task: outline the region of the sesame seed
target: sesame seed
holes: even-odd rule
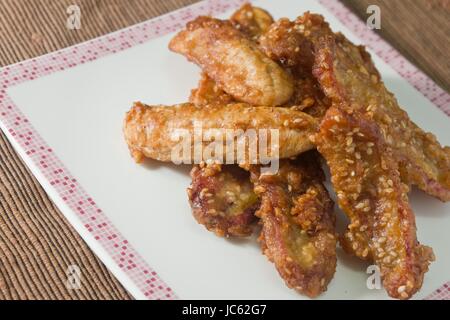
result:
[[[355,207],[356,209],[360,209],[364,207],[366,205],[362,202],[359,202]]]
[[[387,240],[386,239],[385,237],[381,237],[378,239],[378,243],[382,244],[383,243]]]
[[[352,137],[348,137],[346,140],[346,145],[349,146],[352,144],[353,140],[353,138]]]
[[[365,248],[363,252],[362,253],[362,257],[367,257],[369,251],[368,248]]]

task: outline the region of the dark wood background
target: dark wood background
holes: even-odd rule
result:
[[[131,297],[90,250],[54,205],[10,145],[4,135],[0,132],[0,299],[127,299]],[[69,46],[145,20],[189,4],[196,0],[0,0],[0,66],[4,66]],[[383,37],[445,89],[450,91],[450,37],[450,0],[343,0],[343,2],[365,21],[367,5],[376,4],[381,8],[381,29],[379,33]],[[83,29],[71,32],[64,27],[67,18],[66,9],[70,4],[78,4],[82,9]],[[65,269],[70,264],[81,266],[83,279],[81,290],[67,290],[65,284],[66,278]]]

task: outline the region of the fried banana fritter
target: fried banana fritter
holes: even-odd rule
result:
[[[322,16],[307,12],[293,21],[286,18],[281,19],[271,25],[266,33],[260,37],[260,46],[265,54],[282,65],[290,70],[294,78],[294,93],[291,98],[284,106],[288,107],[295,106],[296,110],[301,110],[317,118],[322,118],[331,104],[330,100],[325,96],[318,82],[312,74],[312,69],[314,62],[314,45],[321,36],[332,34],[332,32]]]
[[[314,297],[325,291],[335,272],[336,264],[336,252],[335,217],[333,211],[333,202],[322,183],[324,176],[315,153],[308,152],[307,154],[303,154],[296,160],[281,160],[278,172],[272,175],[260,175],[258,166],[252,167],[251,171],[256,193],[261,199],[261,205],[256,215],[261,218],[262,229],[260,239],[263,252],[275,265],[280,275],[289,287],[310,297]]]
[[[293,80],[289,73],[283,69],[259,50],[258,46],[239,31],[228,21],[224,21],[208,17],[200,17],[188,23],[186,29],[177,34],[170,42],[169,47],[172,51],[185,55],[189,60],[194,62],[227,93],[233,96],[236,100],[256,105],[276,106],[285,103],[293,94]]]
[[[246,3],[233,14],[230,18],[230,20],[234,27],[239,30],[253,40],[258,41],[259,36],[267,31],[272,23],[274,22],[273,18],[267,11],[260,8],[252,6],[250,3]]]
[[[307,75],[311,75],[313,63],[315,59],[314,48],[314,44],[322,37],[333,34],[328,24],[321,15],[313,14],[306,12],[301,16],[299,16],[296,20],[292,21],[286,18],[281,19],[272,24],[266,33],[260,37],[260,46],[263,52],[269,57],[275,61],[279,61],[283,66],[291,69],[294,74]]]
[[[313,71],[320,83],[326,95],[346,109],[360,112],[367,119],[377,124],[384,139],[388,146],[392,148],[394,157],[399,161],[402,179],[405,183],[416,185],[426,192],[444,201],[450,200],[450,148],[441,146],[433,134],[425,132],[410,120],[406,112],[400,108],[393,94],[388,91],[384,85],[370,60],[370,55],[361,47],[356,46],[349,42],[344,36],[339,34],[335,40],[331,37],[322,39],[317,46],[316,64]]]
[[[253,185],[250,181],[248,172],[235,165],[214,165],[207,165],[194,166],[191,172],[192,181],[191,185],[188,189],[188,194],[193,214],[198,223],[204,225],[208,230],[213,232],[219,236],[231,236],[244,237],[252,234],[254,227],[254,223],[257,219],[254,214],[259,206],[259,200],[253,190]]]
[[[408,186],[401,181],[398,163],[393,155],[393,149],[384,141],[384,137],[378,125],[370,119],[366,119],[359,111],[343,111],[338,107],[333,107],[328,111],[315,139],[320,153],[324,156],[331,171],[332,181],[340,206],[350,219],[350,224],[342,240],[344,249],[363,259],[373,261],[380,267],[383,284],[390,296],[396,298],[407,299],[420,289],[430,261],[435,259],[431,248],[419,244],[416,238],[415,218],[408,202]]]
[[[222,137],[224,148],[231,142],[235,141],[234,146],[224,152],[232,153],[231,163],[243,163],[249,160],[253,163],[261,160],[263,156],[270,158],[286,158],[295,156],[314,147],[309,138],[317,131],[318,124],[316,119],[302,112],[285,108],[267,107],[256,107],[241,103],[225,105],[215,105],[197,106],[188,103],[172,106],[148,106],[137,102],[127,114],[124,123],[124,136],[134,159],[139,163],[145,156],[161,161],[173,161],[174,151],[177,158],[187,158],[191,160],[206,161],[212,160],[203,152],[195,153],[196,136],[203,151],[208,150],[214,139],[209,140],[205,136],[208,132]],[[260,139],[260,128],[267,134],[267,154],[261,154],[260,149],[256,150],[248,142],[251,135],[247,129],[252,129],[254,134],[258,134],[257,139]],[[177,148],[184,138],[189,138],[187,141],[188,155],[180,155]],[[223,136],[227,128],[236,137],[232,139]],[[245,146],[244,155],[240,157],[237,146]],[[220,158],[221,163],[230,163],[229,159]],[[258,152],[256,160],[254,151]],[[189,133],[188,137],[183,136]],[[274,149],[269,147],[279,147]]]

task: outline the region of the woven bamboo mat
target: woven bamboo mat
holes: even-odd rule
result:
[[[0,132],[0,299],[131,299],[130,295],[125,290],[90,250],[49,199],[41,187],[12,148],[4,135]],[[63,48],[145,20],[197,1],[195,0],[0,0],[0,67]],[[447,34],[450,29],[450,23],[447,0],[409,0],[401,1],[344,0],[353,10],[363,17],[368,4],[378,3],[382,10],[382,35],[444,88],[449,90],[450,62],[447,55],[450,50],[450,42]],[[69,31],[64,27],[67,18],[66,9],[72,3],[81,7],[83,26],[81,30]],[[76,264],[82,269],[82,285],[80,290],[67,290],[67,266]]]

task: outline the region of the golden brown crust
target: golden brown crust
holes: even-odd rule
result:
[[[420,289],[429,264],[434,258],[431,248],[419,244],[416,238],[415,219],[407,198],[408,187],[401,180],[397,162],[389,145],[385,143],[383,135],[377,124],[358,111],[345,111],[333,106],[328,111],[322,123],[318,134],[315,139],[320,153],[324,156],[331,171],[332,181],[340,206],[350,219],[350,223],[342,241],[344,249],[363,259],[372,260],[380,267],[383,284],[391,298],[407,299]]]
[[[247,129],[264,129],[268,136],[267,142],[272,142],[272,129],[278,129],[279,145],[279,158],[291,157],[313,148],[313,145],[309,138],[316,132],[318,124],[316,119],[302,112],[284,108],[266,107],[256,107],[241,103],[225,105],[215,105],[197,106],[188,103],[172,106],[148,106],[141,103],[136,103],[127,114],[124,123],[124,135],[133,156],[138,162],[145,156],[161,161],[173,161],[172,154],[181,141],[174,136],[181,129],[189,133],[190,137],[194,137],[195,124],[199,124],[204,132],[210,129],[232,129],[235,134],[240,130],[235,146],[248,140]],[[194,139],[190,139],[190,159],[196,159],[194,153]],[[211,144],[211,140],[201,139],[202,151]],[[249,152],[251,147],[247,142],[245,150],[245,159],[249,159]],[[199,162],[212,160],[200,153]],[[239,154],[233,151],[234,161],[245,160],[236,158]],[[269,148],[267,157],[276,157]],[[258,158],[253,160],[261,161],[261,155],[257,154]],[[219,159],[223,163],[229,163],[224,159]],[[274,134],[273,139],[277,138]]]
[[[255,185],[255,192],[261,197],[261,205],[256,214],[261,218],[262,229],[260,239],[263,252],[275,265],[280,275],[289,287],[310,297],[314,297],[325,291],[334,274],[336,265],[336,252],[335,217],[333,211],[333,203],[322,183],[324,177],[315,153],[309,152],[301,155],[297,160],[281,160],[278,172],[273,175],[259,175],[259,167],[252,167],[252,180]]]
[[[260,35],[266,32],[270,26],[274,21],[271,15],[267,11],[260,8],[252,6],[250,3],[245,3],[229,18],[234,27],[239,30],[250,38],[254,41],[257,41]]]
[[[291,107],[294,106],[296,110],[301,110],[318,118],[322,118],[330,105],[330,101],[324,94],[317,81],[312,74],[312,69],[314,62],[314,45],[319,38],[332,33],[328,25],[324,20],[322,16],[307,12],[293,21],[286,18],[281,19],[271,25],[268,30],[260,39],[260,46],[265,54],[275,61],[292,70],[295,84],[293,97],[283,106]]]
[[[260,46],[263,52],[273,60],[278,61],[284,66],[293,70],[294,74],[307,75],[311,75],[312,68],[314,61],[314,44],[322,37],[333,34],[328,24],[321,15],[306,12],[301,16],[299,16],[296,20],[292,21],[286,18],[282,18],[270,26],[269,30],[260,38]]]
[[[259,206],[259,199],[253,191],[253,186],[250,181],[248,172],[235,165],[223,165],[207,165],[194,166],[191,172],[192,181],[191,185],[188,189],[188,194],[193,214],[199,224],[204,225],[208,230],[213,232],[217,235],[226,237],[230,236],[241,237],[245,237],[252,234],[256,220],[254,213]]]
[[[325,96],[318,83],[316,79],[314,79],[311,75],[303,77],[296,76],[294,82],[295,80],[295,85],[294,94],[285,106],[290,107],[294,110],[302,111],[308,114],[317,119],[322,119],[331,104],[331,100]]]
[[[339,34],[335,37],[331,37],[321,40],[317,45],[317,52],[314,73],[327,96],[331,98],[335,103],[340,104],[350,110],[358,110],[367,118],[377,124],[385,141],[393,149],[393,154],[400,163],[402,179],[405,183],[416,185],[426,192],[444,201],[450,200],[450,148],[441,146],[433,134],[425,132],[409,119],[407,113],[400,108],[394,96],[386,89],[370,59],[370,55],[361,47],[352,45],[343,35]]]
[[[207,17],[200,17],[187,24],[187,28],[179,33],[170,41],[169,48],[173,51],[185,55],[189,60],[194,62],[227,93],[233,96],[236,100],[256,105],[276,106],[285,103],[291,96],[293,92],[293,81],[291,76],[277,64],[261,52],[255,43],[236,30],[229,21],[224,21]]]
[[[191,90],[191,94],[189,98],[189,102],[199,106],[203,105],[214,104],[218,104],[222,105],[231,103],[235,102],[233,98],[220,88],[206,73],[202,72],[198,85],[196,89]]]

